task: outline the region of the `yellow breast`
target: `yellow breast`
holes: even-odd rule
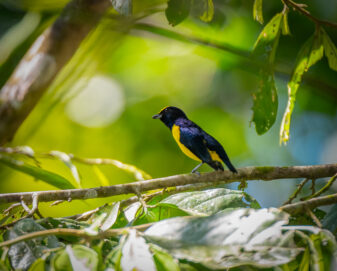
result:
[[[179,126],[175,125],[173,125],[172,130],[172,134],[175,140],[182,151],[183,153],[192,159],[198,161],[202,161],[195,155],[186,147],[180,142],[180,130]]]

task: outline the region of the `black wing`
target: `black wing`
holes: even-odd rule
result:
[[[206,146],[209,150],[214,151],[216,152],[229,169],[233,172],[237,172],[237,171],[230,161],[228,156],[221,144],[215,139],[204,131],[202,131],[204,139],[206,143]]]
[[[200,128],[192,123],[186,123],[183,125],[179,125],[180,129],[180,142],[186,147],[194,154],[203,162],[208,163],[212,162],[212,159],[208,150],[207,149],[206,143],[202,134]]]

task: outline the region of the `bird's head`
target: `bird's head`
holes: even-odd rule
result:
[[[163,108],[160,112],[152,117],[154,119],[159,119],[167,126],[171,129],[175,121],[180,118],[187,118],[187,117],[184,112],[180,109],[176,107],[170,106]]]

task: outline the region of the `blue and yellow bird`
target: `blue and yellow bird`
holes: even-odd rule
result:
[[[224,170],[222,162],[226,164],[230,171],[237,174],[237,171],[230,161],[224,149],[220,143],[196,124],[187,118],[186,114],[180,109],[176,107],[171,106],[163,108],[158,114],[153,116],[153,119],[160,119],[172,132],[173,137],[184,154],[193,159],[200,162],[202,162],[191,171],[195,174],[200,166],[205,163],[216,170]]]

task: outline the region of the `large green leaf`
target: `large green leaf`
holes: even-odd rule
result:
[[[318,29],[304,44],[300,50],[298,54],[295,68],[292,74],[291,79],[288,84],[288,100],[286,109],[282,120],[280,132],[280,143],[286,144],[289,139],[290,129],[291,116],[293,111],[296,98],[297,91],[299,87],[302,80],[303,74],[313,65],[323,57],[323,50],[322,32]]]
[[[130,230],[127,239],[124,244],[122,250],[122,257],[120,263],[122,271],[131,271],[135,270],[142,271],[153,271],[157,270],[151,253],[149,249],[149,245],[145,241],[144,237],[139,236],[136,230]]]
[[[284,232],[282,226],[288,222],[288,215],[276,209],[239,209],[231,211],[226,210],[207,217],[181,217],[168,219],[157,223],[145,231],[145,237],[150,241],[160,246],[170,252],[173,256],[202,264],[209,268],[217,269],[221,269],[244,265],[251,265],[261,267],[272,267],[287,263],[294,259],[301,249],[294,246],[293,238],[292,238],[294,231]]]
[[[35,261],[42,256],[45,250],[48,249],[60,247],[61,243],[60,244],[55,236],[45,236],[17,243],[11,246],[8,252],[9,257],[11,264],[14,269],[27,270],[33,263]],[[6,232],[4,235],[4,240],[10,240],[29,233],[37,231],[46,230],[42,226],[38,224],[31,218],[27,218],[16,223],[14,227]]]
[[[252,207],[259,207],[257,201],[242,191],[233,190],[222,188],[218,188],[214,189],[210,189],[202,191],[186,192],[172,195],[165,199],[160,202],[165,203],[173,204],[184,211],[192,215],[198,214],[205,215],[210,215],[218,212],[225,209],[229,208]]]
[[[327,57],[329,65],[330,68],[336,71],[337,71],[337,49],[335,45],[330,38],[326,32],[323,28],[321,28],[321,32],[323,41],[324,48],[326,57]]]
[[[66,248],[56,254],[52,260],[52,264],[53,270],[71,271],[75,270],[88,271],[97,270],[99,261],[97,253],[92,249],[85,246],[79,245],[67,245]]]
[[[277,13],[264,28],[260,34],[254,46],[254,56],[263,63],[266,63],[266,67],[261,68],[260,72],[259,87],[257,92],[253,94],[253,99],[254,103],[253,108],[253,116],[252,120],[255,124],[255,127],[258,134],[263,134],[271,128],[276,119],[278,106],[278,98],[274,80],[273,65],[281,31],[281,25],[283,18],[283,13]]]
[[[263,18],[262,0],[256,0],[254,1],[253,12],[253,18],[260,23],[263,24],[264,21]]]
[[[76,166],[72,163],[71,157],[66,153],[58,151],[51,151],[49,154],[63,162],[69,169],[70,170],[72,175],[77,183],[79,188],[81,188],[81,180],[80,175],[78,171]]]
[[[39,180],[41,180],[49,184],[61,189],[71,189],[76,188],[72,185],[73,184],[63,177],[55,173],[42,169],[43,168],[33,166],[26,163],[22,161],[17,160],[7,156],[3,155],[0,154],[0,163],[2,163],[11,168],[29,175]]]
[[[168,21],[172,26],[176,26],[177,25],[187,18],[190,12],[191,7],[192,3],[192,0],[168,0],[168,5],[165,11],[165,14]]]
[[[278,106],[278,99],[277,90],[275,85],[274,76],[272,72],[265,70],[260,71],[259,86],[258,91],[253,94],[253,101],[254,103],[252,108],[253,112],[253,116],[252,120],[255,124],[256,131],[259,135],[266,133],[272,126],[275,122],[277,114]]]

